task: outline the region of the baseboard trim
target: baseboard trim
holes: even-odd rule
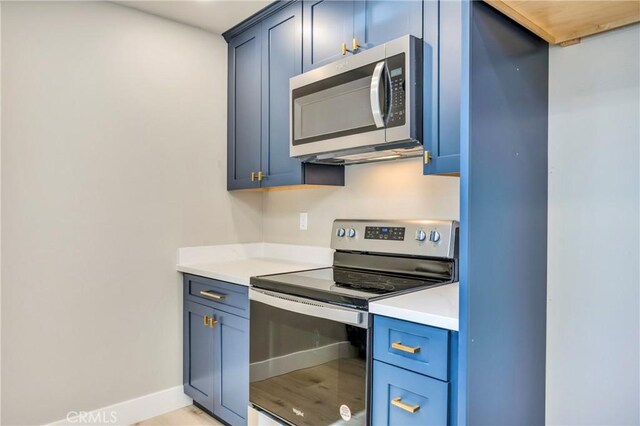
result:
[[[183,391],[183,385],[167,389],[153,393],[88,412],[75,411],[71,411],[67,418],[48,424],[51,426],[68,425],[132,425],[138,422],[149,419],[192,404],[192,400]]]

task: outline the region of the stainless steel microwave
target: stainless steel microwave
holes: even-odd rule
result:
[[[422,155],[422,41],[407,35],[297,76],[290,78],[290,155],[306,162],[333,164],[349,164],[411,156]]]

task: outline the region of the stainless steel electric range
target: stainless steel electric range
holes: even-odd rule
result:
[[[335,250],[333,267],[251,278],[250,301],[250,411],[257,410],[280,422],[298,425],[343,424],[368,424],[368,364],[370,343],[368,306],[370,301],[457,281],[457,245],[458,223],[454,221],[416,220],[392,221],[336,220],[333,225],[331,247]]]

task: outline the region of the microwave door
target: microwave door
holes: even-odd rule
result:
[[[354,148],[384,142],[384,96],[385,92],[384,69],[384,60],[377,60],[330,77],[322,78],[304,86],[291,89],[291,115],[292,134],[291,155],[299,157]],[[377,95],[381,98],[377,103],[371,100]]]

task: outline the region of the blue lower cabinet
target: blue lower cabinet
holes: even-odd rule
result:
[[[223,420],[232,425],[246,424],[246,418],[249,399],[249,320],[238,316],[215,310],[214,318],[216,322],[214,326],[214,354],[213,358],[214,370],[217,376],[214,385],[214,413]]]
[[[372,422],[373,426],[388,425],[455,425],[457,421],[457,379],[458,333],[453,331],[383,316],[374,315],[373,326],[372,412]]]
[[[205,409],[227,423],[233,425],[245,425],[249,398],[249,325],[248,310],[243,312],[242,316],[218,309],[219,304],[224,310],[225,306],[219,303],[215,304],[205,299],[201,300],[190,294],[189,290],[201,286],[212,287],[201,290],[213,294],[224,293],[228,295],[244,292],[246,299],[246,287],[189,275],[185,275],[185,294],[183,320],[183,376],[184,392]],[[238,304],[245,305],[230,297],[229,302],[236,302],[227,307],[237,309]]]
[[[386,425],[418,425],[422,426],[433,425],[446,425],[448,421],[448,399],[449,383],[435,379],[378,361],[373,361],[372,418],[373,426]]]
[[[183,365],[184,392],[196,402],[209,410],[213,412],[214,400],[214,387],[215,375],[213,362],[215,342],[214,334],[209,325],[209,319],[214,316],[213,308],[187,301],[184,305],[183,338],[183,348],[184,352]]]
[[[445,381],[449,380],[449,331],[416,323],[375,315],[374,320],[374,358],[378,360]]]

